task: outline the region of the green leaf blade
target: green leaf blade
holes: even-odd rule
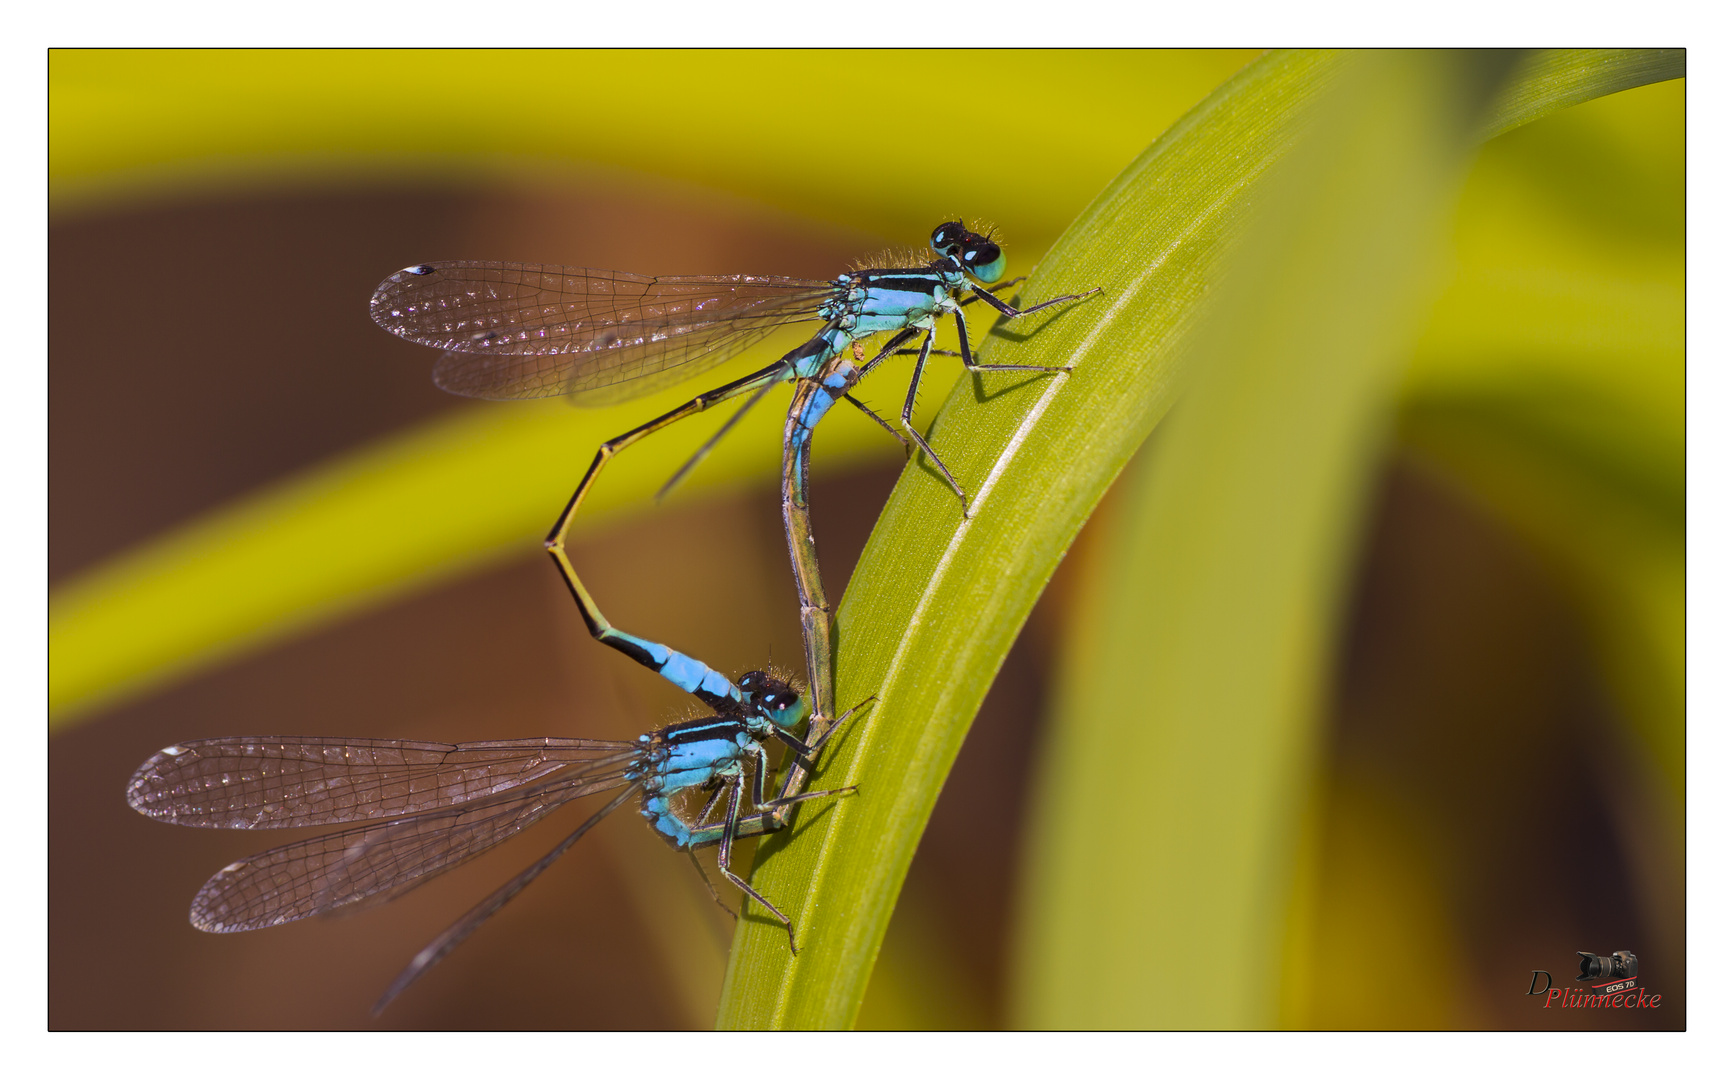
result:
[[[936,446],[969,491],[998,476],[975,521],[963,525],[943,488],[920,469],[905,472],[868,546],[838,613],[840,705],[879,693],[870,723],[848,737],[814,782],[821,787],[858,782],[863,795],[802,819],[792,835],[763,843],[755,885],[789,905],[802,935],[803,952],[793,959],[772,924],[749,915],[740,925],[719,1015],[720,1027],[846,1027],[852,1022],[910,858],[967,726],[1040,589],[1110,482],[1173,400],[1203,293],[1218,279],[1261,177],[1300,137],[1298,117],[1344,63],[1331,54],[1278,54],[1261,60],[1213,95],[1121,175],[1056,246],[1024,292],[1033,300],[1105,283],[1113,295],[1060,313],[1034,335],[1017,325],[982,351],[995,362],[1077,365],[1061,393],[1045,401],[1038,387],[980,399],[972,379],[959,381],[935,425]]]

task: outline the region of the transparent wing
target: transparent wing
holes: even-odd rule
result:
[[[719,364],[784,325],[819,318],[819,306],[837,292],[834,282],[752,275],[648,277],[619,271],[505,262],[450,261],[415,265],[387,277],[376,290],[369,307],[377,324],[400,337],[447,351],[435,366],[434,381],[449,393],[495,399],[570,396],[579,404],[599,406],[642,396]]]
[[[126,794],[129,805],[144,815],[179,825],[248,829],[318,825],[413,814],[457,805],[531,784],[567,767],[591,762],[605,769],[619,755],[633,753],[633,743],[577,739],[545,738],[455,744],[377,739],[245,736],[192,741],[163,749],[141,765],[130,780]]]
[[[371,823],[275,848],[229,865],[212,877],[194,898],[189,919],[200,930],[219,933],[264,928],[363,902],[389,900],[501,843],[572,799],[631,783],[626,774],[637,754],[623,750],[613,758],[591,763],[534,785],[441,810]]]
[[[372,1013],[377,1017],[389,1003],[428,969],[441,960],[545,870],[590,829],[625,802],[632,792],[629,788],[602,807],[546,855],[474,907],[415,956],[373,1006]]]

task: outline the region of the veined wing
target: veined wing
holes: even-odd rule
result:
[[[597,811],[544,857],[501,887],[473,908],[416,955],[374,1005],[372,1012],[377,1017],[389,1003],[428,969],[441,960],[545,870],[588,831],[625,802],[632,792],[629,788]]]
[[[480,799],[460,806],[375,822],[285,845],[231,864],[212,877],[195,896],[190,913],[192,925],[208,932],[232,932],[273,926],[369,900],[386,901],[494,847],[573,799],[633,782],[626,775],[636,754],[623,752],[604,769],[582,767],[531,786]]]
[[[435,382],[447,391],[466,396],[498,399],[567,396],[584,405],[610,404],[647,394],[721,363],[785,324],[817,319],[819,305],[837,292],[834,282],[754,275],[649,277],[618,271],[507,262],[450,261],[413,265],[386,278],[377,289],[370,304],[372,316],[386,331],[447,352],[436,365]]]
[[[179,825],[249,829],[317,825],[413,814],[458,805],[535,783],[564,768],[587,763],[604,771],[634,752],[634,743],[578,739],[544,738],[451,744],[382,739],[244,736],[190,741],[157,752],[136,771],[127,787],[127,803],[144,815]]]

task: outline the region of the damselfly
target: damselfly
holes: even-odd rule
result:
[[[385,330],[446,352],[433,371],[436,384],[455,394],[498,399],[568,396],[578,405],[613,405],[683,381],[732,357],[781,326],[811,320],[825,323],[813,337],[768,366],[724,385],[603,444],[544,542],[596,638],[622,647],[575,572],[565,550],[566,535],[579,505],[609,458],[656,431],[735,397],[752,396],[663,488],[677,483],[770,387],[787,380],[812,380],[854,342],[887,331],[894,336],[874,359],[852,373],[851,386],[890,355],[911,351],[918,355],[901,415],[901,428],[932,461],[969,513],[969,498],[911,421],[920,379],[931,353],[936,322],[947,313],[956,319],[960,357],[967,370],[1062,371],[1037,365],[975,363],[961,307],[978,298],[1011,319],[1100,291],[1056,297],[1020,310],[994,296],[1006,262],[1002,249],[988,236],[950,221],[937,227],[928,240],[938,259],[918,267],[858,269],[829,281],[754,275],[649,277],[625,272],[521,263],[457,261],[413,265],[383,280],[371,300],[372,316]],[[831,716],[830,683],[811,670],[815,646],[809,633],[808,648],[817,725]],[[897,431],[845,390],[840,395],[896,435]],[[903,348],[919,334],[925,335],[917,351]],[[800,577],[800,559],[791,536],[791,556]]]
[[[575,798],[619,789],[618,793],[543,857],[466,913],[413,959],[374,1006],[375,1014],[479,927],[602,819],[637,794],[641,814],[664,839],[696,861],[695,848],[717,844],[720,873],[784,924],[795,950],[794,923],[730,868],[732,840],[779,829],[796,801],[852,792],[852,788],[767,799],[767,738],[786,742],[808,769],[839,722],[807,744],[792,734],[809,712],[804,698],[784,678],[750,671],[735,684],[744,705],[654,730],[631,742],[552,737],[453,744],[388,739],[250,736],[195,740],[163,749],[138,768],[127,787],[128,804],[145,816],[180,825],[243,829],[285,828],[360,821],[364,824],[281,846],[224,867],[197,892],[189,916],[195,928],[218,933],[257,929],[390,899],[494,847]],[[685,816],[677,805],[690,793],[709,794],[697,816]],[[744,805],[751,773],[751,808]]]

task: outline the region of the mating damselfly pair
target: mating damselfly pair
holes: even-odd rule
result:
[[[1064,368],[979,364],[971,353],[962,307],[980,299],[1009,319],[1094,293],[1055,297],[1021,310],[999,298],[1005,255],[989,236],[949,221],[929,237],[935,259],[922,266],[859,269],[828,281],[746,275],[649,277],[621,272],[502,262],[424,263],[396,272],[379,285],[372,302],[374,321],[399,336],[446,351],[433,372],[436,383],[454,393],[487,398],[569,397],[579,405],[611,404],[644,395],[719,365],[784,325],[820,320],[822,329],[775,362],[603,443],[545,542],[592,635],[700,698],[712,715],[656,729],[633,742],[554,738],[455,744],[353,738],[247,737],[202,740],[165,748],[139,768],[128,787],[128,801],[143,814],[178,824],[250,829],[364,822],[239,861],[216,874],[194,898],[192,923],[211,932],[255,929],[393,897],[493,847],[574,798],[614,790],[615,796],[535,864],[472,909],[416,957],[376,1004],[376,1012],[478,927],[595,824],[637,794],[642,816],[677,850],[717,845],[720,873],[779,920],[798,949],[794,923],[729,867],[732,841],[783,828],[799,802],[854,791],[803,791],[818,756],[845,718],[834,713],[831,627],[807,511],[808,466],[814,429],[833,404],[846,399],[932,462],[969,514],[969,497],[911,421],[916,395],[940,319],[954,317],[962,362],[969,371],[1013,370],[1052,374]],[[592,599],[566,552],[565,539],[579,506],[609,459],[650,434],[738,396],[747,402],[668,483],[676,483],[771,387],[796,382],[784,434],[783,513],[801,609],[808,693],[774,673],[750,672],[734,681],[686,654],[613,628]],[[917,356],[897,428],[852,397],[853,387],[888,357]],[[769,795],[768,741],[786,745],[792,760],[776,796]],[[890,335],[871,360],[864,361],[863,340]],[[685,796],[704,802],[696,813],[682,811]]]

